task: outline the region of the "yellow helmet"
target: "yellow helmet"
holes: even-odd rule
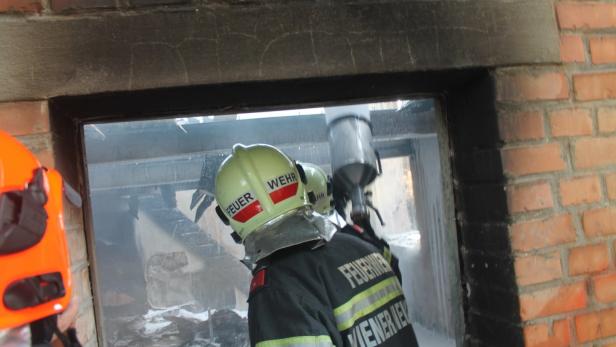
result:
[[[283,153],[273,146],[259,144],[247,146],[237,144],[233,146],[232,154],[223,161],[217,173],[215,184],[215,192],[216,200],[219,206],[218,213],[223,220],[226,216],[228,223],[243,241],[248,235],[268,222],[286,213],[309,205],[305,192],[304,183],[306,179],[302,169]]]
[[[331,177],[326,174],[324,170],[315,164],[307,163],[301,163],[305,173],[307,182],[306,183],[306,189],[309,200],[314,210],[318,213],[325,215],[329,215],[333,209],[332,188],[332,182]]]
[[[215,194],[218,205],[216,211],[220,218],[234,230],[232,234],[236,242],[244,244],[246,255],[242,261],[246,264],[253,264],[279,250],[307,242],[320,240],[329,241],[337,228],[326,217],[313,213],[305,190],[306,176],[302,166],[296,163],[275,147],[262,144],[247,146],[236,144],[233,148],[232,154],[224,160],[217,173],[215,185]]]

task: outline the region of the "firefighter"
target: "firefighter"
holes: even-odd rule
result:
[[[64,346],[79,346],[74,329],[69,328],[67,334],[61,333],[74,322],[77,311],[75,302],[69,307],[72,286],[71,282],[70,263],[64,230],[62,211],[64,191],[68,196],[69,200],[78,205],[82,202],[74,190],[65,185],[58,171],[42,167],[33,154],[14,138],[0,130],[0,270],[0,345],[22,345],[23,342],[38,346],[47,346],[55,335]]]
[[[306,188],[306,171],[276,148],[267,145],[235,146],[231,154],[221,165],[216,177],[215,194],[218,205],[217,212],[223,221],[232,227],[236,239],[244,245],[246,253],[245,261],[254,267],[249,296],[249,328],[251,345],[259,347],[292,346],[417,346],[401,287],[389,264],[375,247],[353,236],[335,232],[336,228],[326,217],[313,212]]]
[[[304,170],[307,182],[306,185],[306,190],[310,202],[314,211],[323,215],[328,216],[332,214],[334,205],[333,196],[333,185],[331,176],[327,175],[325,171],[322,168],[315,164],[302,162],[300,164]]]
[[[331,177],[326,174],[324,170],[315,164],[307,163],[302,163],[307,179],[306,189],[309,195],[314,210],[323,215],[328,216],[336,213],[334,210],[335,203],[333,199],[333,185]],[[389,263],[397,277],[401,282],[401,274],[399,269],[397,257],[393,255],[387,242],[376,235],[369,225],[364,227],[354,224],[349,224],[345,221],[340,231],[343,233],[355,236],[375,246]]]

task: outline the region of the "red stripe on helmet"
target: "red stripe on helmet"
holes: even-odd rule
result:
[[[232,217],[235,220],[239,222],[244,223],[262,211],[262,208],[259,201],[257,200],[246,206]]]
[[[274,204],[276,204],[293,196],[297,193],[298,187],[298,182],[297,182],[290,184],[272,192],[269,195]]]

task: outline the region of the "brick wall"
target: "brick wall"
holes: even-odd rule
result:
[[[562,65],[546,66],[525,66],[498,69],[495,73],[500,132],[504,145],[501,151],[506,179],[506,189],[510,219],[509,231],[514,258],[515,277],[519,292],[520,311],[526,346],[616,346],[616,202],[616,35],[616,4],[612,1],[556,1],[555,6],[560,33]]]
[[[42,164],[48,167],[56,167],[58,156],[71,154],[55,153],[53,144],[54,138],[50,125],[48,106],[46,101],[30,101],[27,102],[0,103],[0,129],[14,135],[34,153]],[[76,326],[80,340],[84,346],[96,346],[96,338],[92,294],[90,286],[89,267],[87,256],[82,211],[65,201],[65,209],[64,213],[67,239],[69,247],[74,286],[74,295],[79,297],[79,310]],[[69,168],[57,168],[63,173]]]

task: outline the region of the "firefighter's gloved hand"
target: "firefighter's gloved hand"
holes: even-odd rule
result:
[[[67,330],[72,327],[74,328],[77,316],[79,304],[79,296],[73,296],[66,310],[59,315],[57,323],[58,325],[58,329],[63,332]]]
[[[78,311],[79,303],[79,296],[73,296],[68,306],[65,311],[58,315],[57,324],[58,330],[66,334],[68,338],[74,346],[79,346],[76,335],[75,326]],[[56,334],[51,342],[53,347],[58,347],[64,346],[62,342]]]
[[[82,347],[82,346],[78,340],[77,335],[75,328],[70,327],[66,332],[66,334],[71,344],[71,347]]]

